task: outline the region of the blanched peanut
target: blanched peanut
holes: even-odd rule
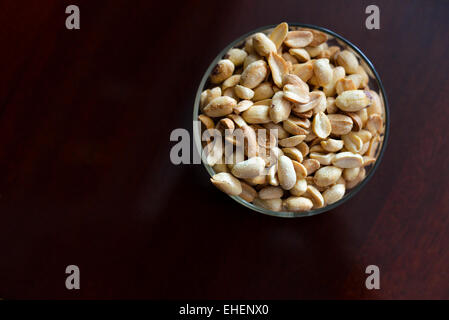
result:
[[[228,59],[233,62],[233,63],[237,68],[237,66],[241,66],[244,62],[244,61],[247,56],[248,55],[246,51],[241,49],[235,48],[233,48],[229,50],[225,56],[225,59]]]
[[[293,48],[289,50],[289,53],[298,60],[296,63],[299,62],[305,62],[310,60],[311,59],[309,54],[305,49],[297,48]]]
[[[332,130],[331,124],[328,118],[324,112],[318,112],[315,116],[313,122],[313,131],[318,138],[325,139],[331,132],[331,128]]]
[[[361,168],[359,174],[356,179],[352,180],[353,181],[348,181],[346,184],[346,188],[349,189],[350,189],[354,187],[360,183],[365,177],[366,173],[365,168]]]
[[[266,78],[268,70],[267,69],[267,65],[265,61],[261,60],[257,60],[248,65],[244,70],[241,76],[240,84],[248,88],[252,89],[256,87]]]
[[[252,101],[248,100],[241,100],[233,109],[234,113],[238,115],[239,114],[245,111],[251,107],[254,103]]]
[[[331,187],[323,192],[323,197],[326,204],[329,205],[334,203],[342,199],[345,193],[345,185],[343,184],[336,184]]]
[[[252,202],[257,196],[257,192],[253,187],[248,184],[244,182],[240,181],[242,188],[242,193],[239,194],[239,197],[249,202]]]
[[[382,104],[380,98],[380,97],[375,91],[371,90],[367,92],[370,96],[372,101],[371,105],[366,108],[367,112],[369,116],[373,114],[377,114],[381,115],[383,113],[382,108]]]
[[[253,101],[258,101],[268,99],[273,97],[274,93],[272,86],[272,84],[268,82],[263,82],[265,83],[262,83],[254,89],[254,92]]]
[[[233,74],[235,66],[234,65],[229,59],[224,59],[219,61],[212,71],[210,78],[211,82],[216,84],[220,83],[228,78]]]
[[[344,143],[344,147],[349,151],[355,153],[359,152],[362,148],[363,146],[363,142],[361,138],[355,133],[354,132],[350,132],[347,134],[342,136],[342,139]]]
[[[284,42],[287,46],[294,48],[301,48],[305,47],[311,43],[313,39],[313,34],[309,31],[291,31],[287,33],[287,36]]]
[[[214,88],[203,91],[201,95],[200,106],[201,111],[203,111],[205,106],[211,101],[216,98],[221,96],[222,92],[221,88],[219,87],[214,87]]]
[[[324,199],[322,195],[319,190],[315,187],[311,185],[308,185],[307,189],[303,196],[308,198],[312,200],[313,206],[315,208],[320,208],[324,206]]]
[[[303,142],[306,136],[304,135],[296,135],[283,139],[279,140],[279,145],[283,147],[294,147],[298,145],[302,142]]]
[[[254,91],[246,87],[240,85],[236,85],[234,89],[234,91],[237,96],[238,97],[242,99],[248,100],[252,99],[254,95]]]
[[[292,67],[291,73],[296,75],[306,82],[307,81],[313,76],[313,63],[310,61],[307,62],[299,64],[294,64]]]
[[[298,113],[303,113],[311,110],[317,108],[321,108],[322,105],[326,106],[326,100],[324,94],[321,92],[314,91],[309,93],[309,102],[303,103],[295,103],[292,108],[292,110]]]
[[[270,34],[269,39],[275,44],[276,48],[279,48],[282,44],[286,37],[288,33],[288,24],[284,22],[276,26]]]
[[[261,124],[270,122],[271,120],[269,115],[270,107],[266,105],[258,105],[254,104],[248,109],[242,113],[242,116],[245,121],[250,124]]]
[[[313,204],[311,200],[307,198],[303,197],[297,197],[294,196],[287,198],[284,203],[286,209],[290,211],[294,211],[298,212],[311,210],[313,206]]]
[[[325,151],[330,152],[336,152],[342,149],[344,144],[345,143],[341,140],[331,139],[326,139],[328,140],[321,141],[320,144]]]
[[[259,198],[255,198],[253,202],[254,205],[264,208],[268,210],[275,211],[281,211],[282,207],[282,199],[272,199],[264,200]]]
[[[314,61],[314,67],[313,65],[314,74],[316,78],[318,85],[323,86],[327,85],[328,84],[332,81],[333,76],[333,72],[329,64],[329,60],[327,59],[318,59]]]
[[[292,161],[296,175],[297,179],[302,179],[306,177],[307,175],[307,170],[304,165],[297,161],[292,159]]]
[[[345,168],[343,171],[343,178],[347,181],[351,181],[355,179],[358,175],[360,170],[360,167],[356,167],[352,168]]]
[[[269,168],[267,176],[267,181],[270,185],[275,186],[279,186],[279,181],[277,175],[277,167],[278,166],[274,165]]]
[[[281,187],[285,190],[290,190],[295,185],[296,181],[296,175],[291,159],[288,157],[283,155],[279,157],[278,168],[278,177]]]
[[[302,163],[307,170],[307,174],[310,175],[314,173],[314,172],[320,168],[320,163],[318,160],[312,159],[307,159],[302,162],[304,163]]]
[[[335,135],[343,135],[348,133],[352,130],[353,124],[353,123],[352,119],[348,116],[340,114],[328,114],[328,118],[331,124],[331,133]]]
[[[335,155],[334,153],[329,153],[325,154],[316,152],[311,152],[309,155],[310,159],[317,160],[320,164],[321,165],[326,165],[326,166],[331,164],[333,159]]]
[[[277,50],[276,45],[263,33],[256,33],[253,37],[253,46],[256,52],[260,55],[266,57],[272,52],[276,52]]]
[[[323,187],[331,185],[335,183],[340,178],[342,173],[342,169],[334,166],[325,166],[316,171],[314,177],[314,181],[316,185]]]
[[[370,104],[370,99],[363,90],[348,90],[350,91],[345,91],[340,94],[336,99],[336,104],[338,108],[342,110],[351,112],[358,111],[364,108]]]
[[[357,59],[353,53],[347,50],[343,50],[337,55],[336,60],[339,65],[344,67],[345,70],[347,74],[349,74],[356,73],[358,68],[359,64]]]
[[[213,120],[207,116],[203,114],[202,114],[198,116],[198,118],[205,127],[207,129],[211,129],[215,127]]]
[[[232,170],[232,174],[237,177],[245,179],[250,178],[254,178],[262,174],[263,170],[265,166],[265,161],[260,157],[253,157],[249,159],[235,164]]]
[[[287,131],[285,131],[281,125],[270,122],[270,123],[265,124],[262,126],[268,130],[272,130],[273,133],[277,136],[278,140],[281,140],[289,137],[289,135]]]
[[[219,173],[215,174],[211,179],[211,182],[219,189],[227,194],[236,196],[242,193],[242,188],[241,184],[239,180],[229,173],[221,172],[223,173]]]
[[[214,99],[205,107],[203,111],[207,116],[212,117],[221,117],[229,114],[233,112],[233,107],[237,104],[236,100],[232,98],[224,96],[222,96]]]
[[[305,103],[309,102],[310,99],[309,94],[309,89],[307,85],[303,82],[305,85],[302,86],[290,84],[286,84],[283,88],[284,92],[284,98],[294,103]]]
[[[383,121],[382,117],[378,114],[373,114],[371,115],[370,115],[366,124],[366,129],[374,135],[383,131]]]
[[[241,75],[232,75],[232,76],[228,78],[222,83],[222,87],[221,87],[223,91],[229,88],[231,88],[237,85],[240,81],[240,79]],[[221,96],[221,93],[220,94]]]
[[[284,94],[282,91],[278,91],[280,92],[275,93],[272,99],[272,103],[271,108],[269,111],[269,114],[272,121],[276,124],[282,121],[287,120],[290,114],[291,110],[291,104],[288,100],[284,99]]]
[[[271,52],[268,57],[268,62],[271,72],[272,77],[275,84],[280,88],[282,87],[283,81],[284,76],[287,75],[288,71],[288,66],[286,61],[279,55],[275,52]]]
[[[354,131],[358,131],[362,129],[363,125],[362,119],[360,117],[357,113],[353,112],[346,112],[345,114],[351,118],[353,123],[353,127]]]
[[[337,167],[342,168],[352,168],[361,167],[363,164],[363,159],[361,155],[355,153],[349,152],[342,152],[335,155],[332,161],[332,164]]]
[[[300,196],[306,192],[307,188],[307,181],[304,179],[298,179],[295,184],[293,188],[288,192],[294,196]]]
[[[277,199],[282,197],[284,192],[282,188],[278,187],[270,186],[268,186],[261,189],[258,194],[260,199],[266,200],[269,199]]]

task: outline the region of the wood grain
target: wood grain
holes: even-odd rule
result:
[[[449,299],[449,138],[447,133],[449,49],[447,38],[449,5],[448,1],[375,1],[381,11],[381,30],[365,30],[367,1],[227,1],[225,13],[221,1],[183,1],[176,4],[165,1],[48,1],[24,3],[14,1],[0,2],[1,73],[0,82],[0,240],[3,245],[0,263],[0,298],[53,298],[76,299],[105,298],[324,299]],[[219,51],[235,38],[257,27],[283,21],[309,23],[329,28],[353,42],[371,59],[382,79],[388,95],[391,111],[391,132],[388,148],[375,176],[357,196],[335,210],[315,217],[289,220],[264,216],[247,210],[214,189],[202,165],[174,166],[169,162],[170,132],[177,127],[190,128],[194,96],[203,73]],[[377,264],[381,271],[381,290],[368,291],[364,286],[366,265]],[[77,264],[81,271],[81,291],[65,290],[65,266]],[[78,3],[81,11],[81,30],[65,29],[65,6]]]

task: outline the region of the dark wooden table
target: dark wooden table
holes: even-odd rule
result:
[[[2,245],[0,263],[0,298],[119,298],[310,299],[317,298],[360,299],[449,298],[449,135],[449,91],[448,1],[374,1],[380,8],[381,30],[367,30],[365,9],[372,1],[181,1],[177,4],[169,1],[35,1],[26,3],[11,0],[0,2],[0,102],[0,241]],[[335,210],[312,218],[283,219],[264,216],[245,209],[211,186],[202,165],[173,166],[169,158],[171,131],[176,128],[191,128],[193,100],[201,77],[217,53],[236,37],[257,27],[282,21],[301,22],[326,27],[344,36],[362,49],[375,65],[387,90],[391,111],[391,135],[384,158],[374,177],[357,196]],[[65,29],[65,7],[70,4],[78,4],[81,11],[81,30]],[[365,267],[370,264],[379,265],[381,273],[381,290],[365,289]],[[81,273],[81,290],[65,289],[65,267],[71,264],[79,266]]]

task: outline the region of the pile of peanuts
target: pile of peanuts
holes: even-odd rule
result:
[[[212,70],[205,90],[201,93],[199,119],[202,125],[203,137],[209,133],[203,143],[204,160],[216,172],[210,180],[216,187],[227,194],[237,196],[267,210],[292,212],[307,211],[329,205],[342,199],[348,189],[354,188],[366,177],[366,167],[376,162],[377,150],[383,141],[384,125],[384,109],[379,95],[369,88],[369,76],[351,51],[342,49],[337,45],[329,46],[327,34],[314,29],[289,27],[287,23],[281,23],[268,34],[260,32],[249,36],[241,47],[230,49]],[[223,142],[236,146],[236,151],[226,153]],[[237,130],[242,135],[242,140],[237,139]],[[217,137],[210,131],[219,132]]]

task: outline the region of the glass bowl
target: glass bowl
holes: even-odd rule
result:
[[[375,154],[376,161],[373,165],[366,167],[366,176],[358,185],[353,188],[346,191],[342,199],[332,204],[319,208],[301,212],[273,211],[260,207],[248,202],[237,196],[227,195],[242,205],[252,210],[268,215],[279,217],[300,217],[311,216],[331,210],[346,202],[361,190],[371,178],[379,165],[386,147],[389,134],[389,124],[390,120],[389,109],[386,94],[380,78],[373,65],[368,58],[364,55],[362,51],[349,41],[334,32],[324,28],[308,24],[292,23],[288,23],[290,31],[299,28],[305,28],[314,29],[328,34],[328,44],[338,44],[342,50],[346,49],[354,53],[358,59],[360,64],[365,70],[369,77],[369,86],[371,90],[376,91],[379,95],[384,112],[383,117],[383,122],[384,128],[379,145]],[[271,25],[258,28],[243,35],[229,44],[227,47],[222,50],[212,62],[203,76],[197,92],[194,104],[193,121],[193,127],[194,143],[196,150],[200,155],[202,150],[201,135],[201,124],[197,121],[199,114],[200,98],[202,91],[206,89],[211,72],[220,59],[233,47],[242,47],[246,39],[257,32],[270,33],[277,25]],[[213,168],[203,161],[202,162],[205,168],[211,177],[215,174]]]

